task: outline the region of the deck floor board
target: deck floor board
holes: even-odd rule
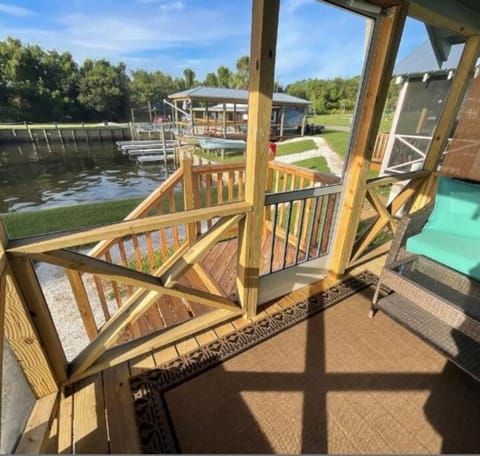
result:
[[[384,452],[395,453],[437,453],[462,447],[472,436],[475,403],[472,399],[472,391],[478,390],[478,385],[421,341],[381,313],[372,320],[367,318],[368,302],[363,292],[327,310],[324,315],[323,336],[326,344],[316,344],[317,334],[311,344],[324,360],[325,372],[333,376],[330,384],[319,379],[316,395],[325,394],[328,411],[325,428],[328,451],[366,453]],[[138,451],[137,433],[129,388],[129,377],[146,370],[155,368],[189,351],[252,321],[238,319],[173,345],[142,356],[116,367],[104,371],[73,386],[71,395],[61,401],[59,420],[59,445],[63,445],[63,450],[73,450],[77,453],[105,452],[132,453]],[[320,285],[297,291],[272,303],[263,310],[260,316],[277,311],[306,298],[309,293],[321,289]],[[269,340],[269,344],[281,343],[281,333]],[[296,361],[288,371],[298,372]],[[276,346],[281,352],[290,348]],[[439,395],[443,398],[441,402],[435,400]],[[312,357],[315,352],[310,352],[305,356]]]

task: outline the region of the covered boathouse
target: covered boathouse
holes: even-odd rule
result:
[[[218,136],[226,138],[246,138],[248,119],[248,100],[249,94],[248,90],[211,87],[196,87],[191,89],[173,94],[168,97],[174,103],[173,118],[176,125],[184,134],[195,135],[205,135]],[[307,112],[310,102],[304,99],[284,93],[273,93],[271,117],[271,139],[279,139],[291,135],[304,135],[307,127]]]

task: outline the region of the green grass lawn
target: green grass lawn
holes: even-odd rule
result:
[[[304,152],[309,150],[316,149],[316,146],[313,140],[309,139],[305,140],[285,143],[277,143],[277,154],[278,156],[291,154],[296,153]]]
[[[323,173],[331,174],[331,170],[330,170],[324,157],[315,157],[293,163],[294,165],[309,169]]]
[[[353,115],[352,113],[347,113],[343,114],[328,114],[313,116],[307,119],[308,123],[324,125],[328,127],[329,125],[334,126],[350,127]],[[388,116],[383,116],[380,126],[379,131],[382,132],[389,132],[391,128],[393,118],[392,114]]]
[[[0,214],[0,218],[5,224],[9,238],[13,239],[17,238],[97,226],[102,226],[121,221],[145,198],[143,197],[83,204],[72,206],[48,209]],[[175,206],[177,211],[184,211],[183,192],[175,192]],[[210,192],[211,206],[218,205],[217,185],[213,182]],[[200,188],[199,203],[201,208],[207,207],[207,192],[205,188]],[[222,190],[222,203],[226,203],[228,199],[228,187],[224,184]],[[164,198],[162,205],[162,213],[169,213],[169,203],[168,198]],[[238,202],[238,186],[236,183],[233,187],[233,200]],[[158,215],[154,210],[150,215]]]
[[[136,207],[143,198],[133,198],[127,199],[95,203],[80,204],[73,206],[48,209],[41,210],[10,213],[2,215],[1,217],[6,226],[8,234],[10,238],[16,238],[85,227],[89,226],[100,225],[121,221],[128,213]]]
[[[194,152],[194,154],[205,159],[215,162],[222,163],[241,163],[245,162],[245,158],[243,152],[231,153],[225,151],[225,157],[223,160],[220,154],[217,155],[215,152],[200,152],[197,148]]]
[[[286,143],[277,143],[277,156],[303,152],[317,148],[314,141],[310,139]],[[224,159],[222,161],[221,155],[214,152],[201,152],[197,149],[194,153],[199,156],[205,159],[220,163],[245,163],[245,158],[242,152],[233,153],[226,151]]]

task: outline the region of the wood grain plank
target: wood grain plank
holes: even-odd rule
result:
[[[103,373],[105,404],[110,442],[110,452],[115,454],[126,453],[130,453],[137,454],[141,452],[134,411],[132,394],[129,386],[130,370],[127,362],[106,370]]]
[[[54,392],[37,400],[34,406],[18,444],[15,450],[15,454],[39,454],[46,443],[47,443],[50,430],[50,426],[56,413],[58,406],[58,392]]]
[[[60,396],[58,432],[58,454],[73,454],[73,394],[69,391],[66,395],[63,391]]]
[[[58,385],[52,371],[48,356],[45,352],[37,331],[31,318],[30,313],[22,297],[19,293],[19,289],[10,267],[7,266],[6,274],[5,301],[5,336],[9,343],[36,397],[39,398],[58,391]]]
[[[75,385],[75,390],[73,412],[73,420],[74,450],[76,454],[109,453],[109,447],[107,433],[107,425],[105,415],[105,407],[102,380],[101,374],[97,374]]]

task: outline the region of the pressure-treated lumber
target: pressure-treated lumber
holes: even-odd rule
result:
[[[105,406],[107,414],[109,438],[110,444],[109,451],[114,454],[124,453],[137,454],[141,454],[138,432],[135,417],[135,411],[133,406],[132,395],[129,384],[130,372],[127,362],[103,371],[103,378],[105,401]]]
[[[210,248],[218,242],[227,231],[238,224],[243,217],[243,215],[233,215],[235,216],[226,217],[220,220],[207,232],[200,237],[172,267],[167,270],[161,277],[163,283],[168,287],[170,286],[190,268],[195,263],[199,262],[208,252]]]
[[[102,379],[101,374],[98,374],[75,385],[75,391],[73,409],[73,433],[75,440],[75,445],[74,449],[76,454],[104,454],[109,452],[107,429]]]
[[[152,291],[139,290],[131,296],[128,300],[103,327],[95,339],[75,358],[71,364],[71,373],[74,375],[87,369],[107,348],[111,347],[118,338],[122,329],[137,319],[147,311],[159,298],[163,294],[168,294],[234,313],[238,312],[238,308],[234,303],[223,297],[214,295],[203,291],[188,288],[177,285],[177,289],[165,288],[160,285],[156,285],[150,281],[157,278],[135,271],[130,271],[136,274],[140,274],[147,277],[140,284],[137,279],[132,279],[131,283],[138,286],[145,286],[145,281],[148,280],[148,286]],[[167,270],[171,264],[166,263],[163,270]],[[126,275],[122,275],[122,280],[126,281]],[[160,271],[157,275],[161,275]]]
[[[70,231],[66,233],[44,235],[25,238],[9,242],[7,252],[14,255],[23,255],[31,253],[39,253],[91,243],[106,239],[132,235],[188,223],[196,222],[213,218],[246,213],[253,207],[245,201],[219,206],[169,214],[119,222],[105,227]]]
[[[42,345],[36,329],[33,323],[28,309],[19,290],[18,285],[12,272],[9,266],[7,266],[6,275],[5,310],[5,336],[17,359],[36,398],[42,397],[57,391],[58,385],[50,365],[48,357]]]
[[[3,362],[4,340],[5,314],[6,288],[6,277],[7,259],[4,247],[8,240],[7,234],[2,223],[0,223],[0,383],[1,391],[3,391]],[[0,399],[0,418],[2,415],[2,402]],[[2,430],[0,425],[0,441],[2,436]]]
[[[382,114],[392,73],[393,67],[405,21],[408,6],[406,2],[402,2],[399,6],[393,7],[383,12],[376,20],[371,48],[368,54],[360,104],[357,117],[347,169],[347,173],[342,207],[339,218],[337,235],[335,241],[331,269],[331,273],[337,277],[342,275],[350,261],[361,214],[362,206],[365,197],[367,175]]]
[[[250,60],[250,72],[246,161],[245,201],[252,206],[252,210],[239,225],[237,293],[241,304],[248,317],[255,315],[258,301],[259,289],[259,276],[265,189],[267,174],[268,146],[269,142],[274,76],[279,10],[279,0],[253,0]]]
[[[62,382],[66,380],[67,376],[67,362],[63,348],[55,325],[42,290],[32,264],[28,258],[11,258],[10,265],[16,281],[18,285],[18,291],[28,310],[29,314],[38,334],[40,343],[44,347],[45,353],[48,358],[57,382]]]
[[[192,160],[188,158],[183,157],[180,162],[183,175],[183,187],[184,207],[186,211],[194,209],[195,205],[193,187]],[[195,241],[196,237],[196,223],[189,223],[187,226],[187,241],[191,244]]]
[[[423,170],[414,171],[391,176],[387,176],[371,179],[367,182],[366,187],[367,189],[374,188],[385,185],[391,184],[408,180],[413,180],[417,179],[421,177],[426,177],[429,175],[429,171]]]
[[[3,391],[3,362],[4,340],[5,312],[6,290],[6,275],[5,271],[0,274],[0,387],[2,387],[1,391]],[[2,412],[2,401],[0,401],[0,417]],[[2,435],[2,430],[0,426],[0,440]],[[0,249],[2,248],[0,243]]]
[[[177,169],[173,174],[168,177],[166,181],[153,192],[126,216],[124,220],[133,220],[145,215],[153,208],[181,181],[183,174],[182,169]],[[109,248],[115,243],[115,239],[108,240],[105,240],[97,244],[89,253],[89,255],[97,257],[102,255]]]
[[[58,419],[58,454],[73,454],[73,431],[72,427],[73,417],[73,394],[69,390],[67,393],[63,392],[60,393],[60,399]]]
[[[58,405],[59,393],[55,392],[41,398],[37,400],[34,406],[18,444],[15,450],[15,454],[40,454],[42,449],[45,444],[49,434],[50,426],[57,411]]]
[[[243,312],[239,309],[235,312],[218,309],[187,321],[167,330],[161,330],[146,336],[109,349],[93,364],[89,368],[84,371],[74,371],[68,381],[69,383],[101,371],[109,367],[117,365],[125,361],[129,360],[153,350],[159,349],[221,323],[239,316]]]
[[[202,304],[218,308],[223,308],[233,310],[237,308],[233,303],[225,298],[214,295],[200,290],[192,289],[178,285],[172,289],[173,282],[165,286],[163,284],[162,279],[139,271],[134,270],[118,265],[110,263],[75,252],[66,250],[58,250],[42,254],[38,254],[38,258],[68,269],[94,274],[101,277],[158,292],[164,294],[195,301]],[[175,264],[183,263],[183,257],[180,257]],[[186,257],[189,253],[190,249],[185,254]]]
[[[80,273],[76,271],[66,270],[66,274],[73,292],[77,306],[79,310],[85,329],[90,340],[94,338],[98,332],[95,319],[93,314],[87,292]]]

